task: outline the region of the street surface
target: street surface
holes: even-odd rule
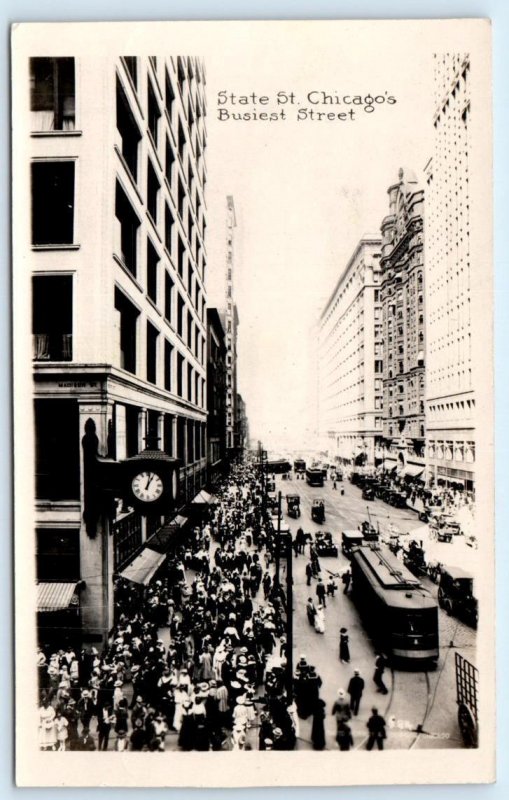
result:
[[[308,560],[307,552],[293,559],[294,591],[294,665],[303,653],[323,680],[321,695],[326,702],[327,714],[325,721],[327,748],[335,750],[335,720],[330,712],[339,688],[346,690],[354,669],[359,669],[366,683],[358,717],[353,718],[351,725],[355,748],[364,748],[367,737],[366,722],[374,705],[385,718],[388,726],[386,749],[459,748],[463,746],[457,722],[454,664],[455,649],[475,664],[475,631],[439,609],[440,656],[437,669],[431,672],[386,670],[384,680],[389,690],[387,695],[378,694],[373,680],[375,649],[361,622],[353,601],[343,594],[343,584],[337,580],[339,588],[334,598],[327,597],[325,634],[318,634],[308,623],[305,608],[308,597],[312,597],[316,605],[315,579],[309,588],[306,584],[305,567]],[[324,583],[331,573],[342,573],[350,563],[341,552],[341,530],[357,528],[369,516],[375,527],[379,526],[383,538],[392,522],[402,534],[418,531],[411,536],[429,546],[428,526],[419,522],[417,514],[409,509],[395,509],[378,499],[370,502],[361,499],[361,490],[348,481],[338,482],[335,491],[330,480],[325,481],[324,487],[309,487],[305,480],[296,480],[294,474],[292,481],[276,476],[276,490],[282,492],[283,519],[294,535],[299,526],[306,532],[330,531],[339,552],[338,558],[319,557]],[[462,537],[454,537],[463,541],[452,544],[433,542],[435,558],[445,563],[462,564],[463,553],[472,549],[465,546]],[[348,628],[351,660],[348,665],[339,662],[339,627]],[[298,493],[301,498],[301,517],[295,520],[286,515],[286,493]],[[310,515],[311,501],[316,498],[324,499],[326,518],[322,526],[313,522]],[[311,719],[300,721],[299,749],[311,748]],[[438,587],[425,577],[422,582],[436,598]],[[281,582],[285,581],[285,561],[281,560]]]

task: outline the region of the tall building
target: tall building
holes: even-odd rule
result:
[[[32,313],[36,465],[37,574],[41,598],[39,625],[41,638],[62,637],[73,605],[73,625],[91,640],[104,640],[113,623],[113,582],[144,549],[157,529],[177,511],[169,508],[167,517],[143,517],[118,502],[110,515],[101,514],[95,533],[88,532],[84,520],[85,490],[82,441],[87,424],[95,424],[100,454],[121,460],[139,453],[151,442],[179,460],[179,504],[190,500],[206,481],[206,381],[205,120],[204,68],[199,60],[185,57],[145,57],[97,58],[93,52],[86,58],[31,58],[27,64],[26,81],[30,88],[30,110],[23,136],[27,143],[26,186],[31,186],[31,223],[21,248],[23,260],[32,274]]]
[[[382,317],[380,297],[381,270],[380,265],[381,239],[374,236],[365,236],[359,242],[320,316],[318,328],[318,417],[320,441],[327,441],[329,457],[343,463],[374,466],[382,435]]]
[[[233,197],[227,195],[226,234],[226,253],[225,292],[223,310],[223,318],[226,335],[226,365],[227,369],[226,378],[227,382],[226,397],[226,440],[227,452],[230,459],[234,458],[237,454],[238,442],[236,435],[235,427],[237,416],[236,402],[237,394],[237,340],[239,319],[237,307],[234,298],[234,229],[236,225],[236,218]]]
[[[406,476],[423,478],[425,467],[425,316],[423,248],[424,194],[413,171],[400,169],[397,183],[389,187],[389,214],[382,220],[382,256],[380,262],[382,271],[381,296],[383,313],[384,365],[383,385],[384,451],[383,466],[387,469],[395,469]]]
[[[476,276],[471,256],[470,227],[471,144],[469,134],[470,113],[470,62],[468,56],[442,53],[435,56],[434,68],[435,102],[433,155],[426,167],[427,191],[429,206],[426,223],[426,291],[428,352],[426,401],[427,411],[427,468],[430,479],[436,483],[457,484],[471,490],[475,488],[476,437],[475,430],[475,397],[473,372],[472,307],[476,301],[472,288]]]
[[[208,477],[209,482],[213,483],[219,478],[226,468],[226,356],[225,333],[218,310],[214,308],[207,308],[207,315],[207,455]]]

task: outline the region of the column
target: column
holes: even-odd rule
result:
[[[110,520],[103,514],[98,519],[94,534],[90,534],[82,520],[80,532],[80,576],[86,587],[81,593],[81,612],[82,626],[85,640],[106,643],[109,630],[113,625],[113,537],[109,536]],[[92,420],[95,425],[95,431],[98,441],[98,455],[105,455],[107,448],[108,425],[113,420],[114,406],[113,402],[97,403],[86,403],[79,403],[81,498],[81,510],[83,516],[84,506],[84,469],[82,439],[85,433],[85,426],[88,420]]]
[[[146,445],[147,427],[147,408],[140,408],[138,414],[138,452],[140,452],[144,449]]]

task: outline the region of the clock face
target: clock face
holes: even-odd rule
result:
[[[164,489],[163,481],[157,473],[148,470],[137,474],[133,479],[131,485],[134,496],[140,501],[148,503],[153,502],[162,496]]]

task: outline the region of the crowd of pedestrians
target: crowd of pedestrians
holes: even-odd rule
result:
[[[261,488],[256,471],[239,465],[218,494],[219,502],[207,521],[196,527],[147,589],[119,578],[115,587],[116,625],[108,643],[100,652],[95,646],[75,651],[72,646],[49,653],[40,647],[37,656],[40,692],[39,729],[42,750],[116,749],[163,751],[170,745],[185,750],[251,749],[254,737],[248,735],[255,722],[260,732],[259,749],[294,749],[298,726],[294,703],[288,703],[285,691],[285,595],[273,577],[274,536],[264,517]]]
[[[335,717],[339,750],[347,750],[354,745],[349,720],[358,713],[365,682],[356,669],[346,691],[340,690],[333,706],[329,710],[320,694],[321,678],[303,656],[295,669],[292,697],[287,694],[286,627],[286,596],[274,574],[275,536],[263,501],[262,486],[255,468],[239,464],[217,492],[218,503],[172,552],[147,587],[117,577],[114,590],[115,626],[105,646],[37,648],[40,704],[38,714],[40,748],[44,750],[185,751],[232,750],[293,750],[299,737],[299,720],[312,718],[311,739],[314,750],[325,749],[324,721],[328,711]],[[316,604],[311,597],[307,605],[308,619],[317,632],[324,632],[327,601],[339,589],[333,578],[322,581],[318,556],[310,542],[310,579],[316,580]],[[342,627],[339,636],[339,657],[342,663],[350,662],[348,631]],[[304,553],[306,543],[301,536],[294,554]],[[369,732],[377,726],[370,717]],[[380,746],[378,733],[371,743]]]

